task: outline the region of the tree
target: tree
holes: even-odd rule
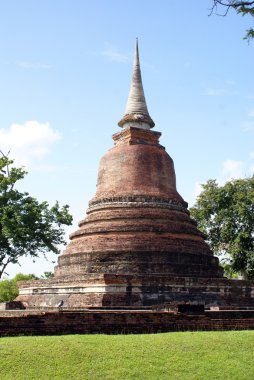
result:
[[[221,16],[226,16],[230,10],[230,9],[234,9],[237,13],[243,15],[241,16],[249,15],[253,17],[254,17],[254,1],[248,1],[228,0],[213,0],[213,4],[211,10],[210,15],[214,13]],[[249,28],[246,32],[244,39],[250,41],[250,39],[254,38],[254,30],[253,28]],[[222,13],[217,13],[217,9],[222,9]]]
[[[72,216],[68,213],[69,206],[67,205],[60,207],[58,201],[51,208],[46,201],[40,203],[26,192],[19,192],[15,187],[17,182],[23,179],[26,174],[23,168],[17,168],[12,165],[13,161],[3,154],[0,158],[0,279],[10,263],[15,264],[19,263],[19,259],[24,256],[29,256],[35,258],[42,254],[46,257],[46,254],[51,251],[57,254],[59,253],[58,244],[65,244],[63,225],[70,225],[72,221]]]
[[[18,290],[17,283],[18,281],[31,280],[39,279],[33,274],[29,274],[27,275],[19,273],[12,279],[11,280],[7,279],[0,281],[0,302],[6,302],[14,300],[18,295]]]
[[[43,275],[39,277],[42,279],[48,279],[54,276],[54,273],[50,271],[45,271]]]
[[[219,186],[215,180],[209,180],[206,184],[202,185],[203,190],[198,197],[194,207],[190,209],[192,217],[198,222],[198,226],[207,236],[208,242],[215,254],[222,256],[226,262],[230,264],[231,268],[234,272],[241,272],[244,278],[254,278],[254,176],[250,178],[234,180],[228,182],[223,186]]]

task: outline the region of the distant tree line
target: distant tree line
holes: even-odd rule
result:
[[[0,151],[0,250],[0,280],[9,264],[18,264],[21,257],[28,256],[36,258],[41,254],[45,256],[50,252],[59,253],[58,245],[65,244],[64,235],[64,225],[70,225],[72,222],[72,217],[69,213],[69,206],[67,205],[60,207],[57,201],[51,208],[47,202],[40,202],[26,192],[20,192],[16,187],[17,183],[27,174],[23,168],[18,168],[13,165],[13,160],[10,159]]]
[[[220,187],[215,180],[210,180],[203,185],[203,190],[197,198],[195,205],[190,209],[191,215],[198,223],[198,228],[206,234],[208,243],[216,255],[220,257],[226,273],[229,277],[240,275],[245,279],[254,279],[254,176],[248,178],[229,181]]]
[[[14,300],[18,295],[18,289],[17,282],[20,281],[32,280],[43,279],[49,278],[53,276],[53,272],[44,272],[44,275],[40,277],[35,276],[37,275],[31,274],[24,274],[20,273],[16,275],[13,279],[5,279],[0,281],[0,302],[6,302]]]

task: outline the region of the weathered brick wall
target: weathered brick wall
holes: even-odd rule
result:
[[[158,141],[160,133],[129,127],[113,136],[116,145],[101,159],[95,196],[89,203],[88,216],[79,223],[79,229],[70,235],[71,241],[58,260],[58,265],[55,270],[55,277],[62,277],[67,276],[71,273],[76,276],[86,273],[111,274],[139,274],[143,275],[155,273],[159,275],[222,277],[223,272],[218,263],[218,259],[213,257],[211,250],[205,242],[203,234],[197,230],[196,224],[190,217],[187,208],[187,204],[177,192],[174,165],[173,161]]]
[[[105,274],[103,275],[93,274],[82,276],[56,277],[48,280],[30,281],[19,282],[20,294],[17,300],[25,303],[28,307],[55,306],[63,299],[65,307],[80,307],[84,308],[93,306],[98,307],[140,307],[173,302],[180,303],[203,303],[208,307],[212,306],[249,307],[254,307],[254,283],[250,281],[206,278],[186,277],[178,277],[167,275],[159,275],[147,274],[142,276],[138,274],[127,275],[121,274]]]
[[[121,333],[152,333],[176,331],[232,330],[254,329],[254,311],[214,312],[207,313],[200,315],[177,314],[165,312],[145,312],[117,311],[61,312],[37,312],[37,314],[30,312],[10,312],[0,313],[0,336],[29,335],[44,335],[98,333],[106,333],[110,334]]]

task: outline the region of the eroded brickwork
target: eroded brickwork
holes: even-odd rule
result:
[[[0,336],[31,335],[48,335],[97,333],[107,333],[111,334],[122,333],[152,333],[178,331],[239,330],[254,329],[254,310],[244,311],[208,312],[199,315],[191,314],[167,312],[141,311],[91,311],[47,312],[43,311],[31,312],[8,312],[4,313],[0,312]]]
[[[198,304],[203,304],[207,307],[215,306],[234,307],[244,307],[253,306],[254,290],[253,283],[248,281],[228,280],[223,278],[217,279],[205,277],[176,277],[164,274],[156,275],[147,274],[143,275],[138,274],[134,275],[108,274],[101,275],[95,274],[88,274],[84,276],[69,276],[65,278],[57,277],[48,280],[28,281],[24,281],[19,284],[20,288],[20,293],[18,300],[24,303],[25,306],[35,308],[38,306],[45,307],[55,307],[62,299],[64,302],[64,308],[69,308],[73,307],[82,308],[93,307],[130,308],[151,307],[155,305],[187,303]]]
[[[214,258],[201,233],[189,216],[186,203],[178,193],[176,189],[176,181],[173,161],[158,141],[160,133],[131,127],[114,135],[115,146],[101,159],[95,197],[90,201],[87,218],[80,222],[79,229],[71,235],[71,241],[64,253],[59,259],[55,275],[63,277],[70,273],[80,275],[87,273],[105,274],[109,273],[122,274],[159,274],[222,277],[222,271],[218,265],[218,260]]]
[[[101,160],[99,170],[96,193],[89,205],[86,218],[79,223],[79,229],[70,235],[71,240],[63,254],[59,256],[53,279],[20,283],[20,294],[17,299],[29,307],[54,307],[62,300],[66,308],[103,307],[139,308],[166,303],[176,303],[187,302],[209,306],[245,306],[254,305],[254,284],[246,281],[230,281],[223,278],[223,273],[218,261],[206,243],[203,234],[198,230],[195,222],[190,218],[186,203],[177,191],[173,160],[159,143],[160,133],[132,127],[128,127],[113,136],[115,144]]]

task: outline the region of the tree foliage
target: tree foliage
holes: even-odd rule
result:
[[[54,273],[50,271],[45,271],[44,273],[40,278],[44,279],[48,279],[53,277],[54,275]]]
[[[243,15],[241,16],[249,15],[253,17],[254,17],[254,1],[249,1],[229,0],[213,0],[213,3],[210,14],[216,13],[218,15],[222,16],[226,16],[230,10],[231,9],[235,10],[237,13]],[[246,34],[244,38],[245,39],[249,41],[253,38],[254,38],[254,30],[251,26],[246,32]]]
[[[46,254],[51,251],[55,253],[59,253],[58,244],[64,244],[64,232],[63,225],[70,225],[72,221],[72,217],[69,213],[69,206],[67,205],[60,207],[58,201],[51,208],[46,201],[40,203],[26,192],[21,192],[16,189],[17,182],[23,179],[26,174],[23,168],[17,168],[12,165],[13,161],[3,154],[0,158],[0,279],[9,263],[15,264],[19,263],[19,259],[24,256],[30,256],[34,258],[42,254],[46,257]]]
[[[229,258],[229,263],[234,272],[241,272],[244,278],[254,278],[254,176],[250,178],[234,180],[228,182],[223,186],[219,186],[215,180],[210,180],[203,185],[203,190],[198,197],[194,207],[190,209],[191,215],[198,223],[199,228],[207,235],[208,242],[213,250],[215,254]]]
[[[6,279],[0,281],[0,302],[6,302],[14,300],[18,295],[18,291],[17,282],[19,281],[30,280],[34,280],[39,278],[32,274],[25,275],[25,274],[18,273],[12,280]]]

